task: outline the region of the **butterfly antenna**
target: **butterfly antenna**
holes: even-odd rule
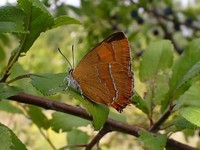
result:
[[[74,45],[72,45],[72,57],[73,61],[72,59],[73,65],[73,69],[74,67]]]
[[[73,68],[70,62],[69,61],[61,51],[58,47],[58,49],[59,53],[63,56],[68,63],[71,69],[73,69]]]

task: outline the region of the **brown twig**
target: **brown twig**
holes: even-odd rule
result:
[[[164,121],[166,121],[169,116],[170,116],[171,112],[170,110],[167,110],[156,123],[153,124],[149,130],[151,132],[157,132],[157,130],[159,130],[161,123],[162,125]]]
[[[83,109],[82,108],[69,105],[68,104],[57,101],[55,101],[48,99],[35,96],[28,94],[22,93],[15,96],[10,97],[9,99],[12,100],[23,103],[30,104],[44,108],[58,111],[74,115],[88,120],[92,120],[92,117]],[[144,130],[146,130],[137,126],[132,126],[115,120],[108,118],[108,119],[104,125],[107,128],[112,131],[117,131],[122,132],[127,134],[132,135],[136,137],[139,137],[139,132]],[[181,143],[172,139],[168,139],[167,143],[166,148],[172,148],[173,146],[173,150],[199,150],[196,148],[194,148],[187,145]]]
[[[103,127],[98,133],[91,141],[89,144],[88,143],[85,150],[91,150],[93,146],[99,143],[100,139],[108,133],[112,131],[109,127],[109,126],[104,125]]]

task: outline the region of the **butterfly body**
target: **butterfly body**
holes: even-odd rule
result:
[[[84,57],[79,63],[75,69],[70,72],[70,81],[77,90],[86,97],[93,101],[105,104],[114,108],[120,112],[130,103],[130,99],[133,93],[133,74],[131,70],[131,65],[130,50],[129,46],[128,41],[123,32],[118,32],[113,34],[107,38],[99,44],[86,55]]]

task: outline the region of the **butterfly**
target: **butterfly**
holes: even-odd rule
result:
[[[131,67],[131,57],[129,44],[128,40],[123,32],[118,32],[111,35],[105,39],[94,48],[87,54],[85,55],[75,68],[69,71],[69,78],[68,78],[70,86],[71,86],[77,90],[85,97],[92,101],[110,106],[114,108],[118,111],[121,112],[127,105],[132,104],[130,100],[133,94],[134,81],[133,74]]]

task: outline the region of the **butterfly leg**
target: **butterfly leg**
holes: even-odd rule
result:
[[[65,77],[63,81],[63,85],[67,85],[65,89],[66,91],[70,85],[71,82],[69,78],[67,77]],[[66,83],[66,81],[67,81],[67,82]]]

